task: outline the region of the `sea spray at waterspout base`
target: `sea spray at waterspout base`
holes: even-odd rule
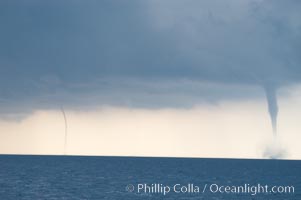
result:
[[[287,157],[288,155],[288,153],[286,149],[282,144],[278,136],[274,135],[272,138],[272,139],[266,146],[263,153],[263,158],[274,159],[283,159]]]

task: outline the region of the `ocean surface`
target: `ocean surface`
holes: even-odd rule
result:
[[[208,199],[245,200],[258,199],[301,200],[301,161],[269,160],[218,159],[159,158],[110,157],[59,156],[17,156],[1,155],[0,160],[0,200],[7,200],[70,200],[85,199],[97,200],[108,199],[112,200],[119,199],[123,200],[142,199]],[[258,183],[260,186],[267,185],[270,190],[272,186],[277,186],[278,193],[258,191]],[[249,192],[245,191],[240,193],[235,192],[235,188],[239,187],[244,188],[249,188]],[[294,192],[284,192],[286,186],[294,186]]]

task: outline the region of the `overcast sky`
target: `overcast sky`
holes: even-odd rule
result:
[[[82,1],[78,0],[50,1],[31,0],[25,1],[17,1],[1,0],[0,5],[0,116],[4,119],[23,119],[40,110],[58,110],[63,107],[70,111],[89,112],[101,107],[140,109],[146,109],[150,112],[155,112],[161,109],[171,109],[175,110],[188,109],[192,110],[199,105],[203,108],[220,105],[224,102],[236,102],[240,104],[244,102],[263,102],[265,97],[264,88],[273,88],[281,99],[293,94],[292,88],[297,88],[301,80],[301,2],[297,0],[226,0],[189,0],[185,1],[177,0],[133,0],[129,1],[119,0],[96,0]]]
[[[215,100],[245,96],[259,96],[261,92],[242,92],[233,90],[229,93],[225,87],[210,87],[218,84],[247,85],[271,85],[281,86],[300,82],[301,74],[300,2],[296,0],[281,1],[276,0],[208,1],[170,1],[111,1],[107,0],[97,1],[45,1],[31,0],[29,1],[1,1],[0,68],[1,83],[0,90],[2,105],[15,103],[13,107],[27,104],[23,107],[55,106],[64,102],[79,107],[83,104],[126,104],[130,101],[132,106],[180,106],[177,102],[173,103],[173,98],[169,100],[170,105],[159,101],[147,100],[151,95],[159,96],[163,93],[174,93],[174,88],[180,96],[184,93],[187,99],[187,105],[196,104],[203,99]],[[89,97],[91,101],[85,102],[81,100]],[[196,98],[195,87],[199,91]],[[180,105],[185,106],[185,101]]]

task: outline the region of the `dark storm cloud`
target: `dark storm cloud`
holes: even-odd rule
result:
[[[194,105],[203,99],[217,101],[222,98],[234,98],[256,96],[256,92],[250,94],[247,88],[251,85],[272,85],[274,89],[287,84],[298,83],[301,78],[300,55],[301,40],[300,36],[301,28],[300,2],[296,0],[280,1],[275,0],[221,1],[117,1],[38,1],[0,1],[0,22],[1,26],[0,37],[0,100],[1,110],[20,110],[22,106],[28,109],[55,106],[64,103],[76,106],[82,106],[83,102],[90,105],[121,104],[152,107]],[[238,95],[223,87],[212,87],[211,83],[223,85],[242,85]],[[247,92],[241,92],[245,86]]]

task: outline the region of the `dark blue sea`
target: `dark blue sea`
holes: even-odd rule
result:
[[[106,157],[62,156],[17,156],[1,155],[0,160],[0,200],[7,200],[97,200],[108,199],[113,200],[118,199],[122,200],[143,199],[204,199],[249,200],[254,199],[301,200],[301,161],[271,160],[216,159],[165,158]]]

